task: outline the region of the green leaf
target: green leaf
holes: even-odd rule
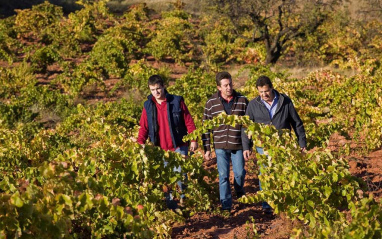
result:
[[[325,186],[324,188],[325,192],[324,193],[327,199],[328,197],[329,199],[329,195],[330,196],[332,192],[332,188],[328,186]]]
[[[333,174],[333,182],[337,182],[338,180],[338,174],[334,173]]]
[[[84,193],[79,196],[79,202],[76,204],[79,204],[79,209],[82,213],[83,212],[92,208],[93,207],[93,203],[89,194],[85,193]]]
[[[100,200],[100,204],[98,208],[100,212],[105,213],[107,213],[109,209],[108,207],[109,203],[106,197],[104,197]]]
[[[271,135],[272,131],[271,133],[271,128],[269,127],[265,127],[264,130],[265,135]]]
[[[62,200],[64,201],[66,205],[71,206],[72,206],[72,202],[71,198],[67,195],[62,194],[61,196],[60,194],[60,199],[64,199]]]
[[[135,161],[133,161],[131,167],[131,171],[132,171],[137,175],[139,175],[137,162]]]
[[[20,197],[19,192],[18,192],[14,194],[13,194],[11,198],[11,203],[17,207],[21,208],[24,204],[24,203]]]
[[[307,214],[310,215],[310,221],[309,225],[312,229],[313,228],[316,226],[316,220],[313,214]]]
[[[170,178],[170,183],[172,184],[176,182],[177,180],[178,182],[178,178],[175,176]]]
[[[162,166],[159,164],[155,164],[157,165],[153,165],[152,167],[155,171],[156,170]]]

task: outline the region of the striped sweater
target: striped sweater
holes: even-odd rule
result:
[[[213,138],[214,149],[223,149],[238,150],[242,149],[241,132],[241,125],[236,125],[235,129],[233,126],[225,125],[221,125],[210,132],[207,132],[202,135],[202,138],[204,151],[211,151],[211,140],[210,135],[212,132]],[[204,110],[203,121],[211,119],[216,116],[225,111],[219,92],[217,92],[207,101]],[[246,110],[248,103],[248,101],[246,97],[240,94],[233,90],[234,102],[231,109],[231,115],[238,115],[242,116],[245,115]]]

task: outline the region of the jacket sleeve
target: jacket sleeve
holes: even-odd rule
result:
[[[209,131],[202,134],[202,140],[204,152],[209,151],[211,151],[211,131]],[[206,120],[212,119],[211,109],[210,109],[208,105],[208,100],[205,106],[203,117],[203,123]]]
[[[147,114],[145,108],[143,108],[140,120],[140,127],[138,135],[137,142],[140,144],[144,144],[148,137],[148,131],[149,133],[148,127]]]
[[[289,104],[289,109],[291,121],[291,125],[297,137],[300,147],[302,148],[306,147],[307,143],[306,142],[306,135],[302,120],[301,119],[298,114],[291,100]]]
[[[251,148],[252,140],[247,137],[249,136],[245,133],[246,129],[247,128],[242,127],[241,131],[241,135],[242,141],[243,151],[247,150],[251,150]],[[254,120],[254,113],[253,106],[250,102],[247,107],[245,115],[248,115],[253,122]]]
[[[192,133],[196,128],[196,127],[193,120],[191,115],[184,101],[182,100],[180,104],[180,106],[182,110],[184,122],[188,133]]]

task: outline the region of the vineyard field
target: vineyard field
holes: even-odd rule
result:
[[[272,0],[269,5],[257,0],[248,1],[259,4],[259,8],[245,7],[243,0],[232,6],[230,1],[211,1],[205,9],[198,9],[198,14],[185,10],[189,1],[172,1],[162,12],[148,4],[135,4],[118,13],[110,11],[111,1],[79,1],[79,9],[68,13],[61,7],[46,1],[0,19],[0,238],[281,238],[382,238],[382,22],[375,10],[366,18],[358,19],[336,0],[332,6],[308,4],[303,8],[295,8],[296,1]],[[250,100],[258,95],[255,85],[258,76],[265,75],[272,80],[275,89],[289,96],[304,123],[308,144],[306,152],[301,152],[294,134],[252,122],[248,118],[222,114],[202,124],[204,104],[216,91],[215,74],[222,70],[232,73],[234,88]],[[185,157],[149,144],[141,145],[136,142],[143,103],[150,92],[146,81],[154,73],[163,76],[169,93],[182,96],[198,128],[186,136],[183,141],[198,140],[200,148],[193,154]],[[253,154],[246,164],[245,196],[239,199],[234,195],[232,215],[220,210],[216,158],[206,162],[203,157],[201,134],[222,124],[243,124],[255,145],[263,147],[266,155]],[[182,206],[176,210],[167,209],[164,195],[173,189],[175,199]],[[184,179],[184,173],[187,177],[186,200],[181,203],[177,182]],[[274,210],[272,214],[265,214],[261,208],[261,201],[268,201]],[[221,14],[230,7],[237,7],[231,14]],[[172,168],[181,166],[182,172],[174,172]],[[292,71],[297,68],[303,70],[296,75]],[[259,178],[264,191],[259,191]]]

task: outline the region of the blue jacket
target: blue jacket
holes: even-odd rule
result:
[[[166,93],[167,113],[170,132],[174,147],[174,149],[185,143],[182,140],[185,135],[187,135],[187,129],[185,124],[185,120],[183,118],[183,113],[181,107],[181,101],[183,101],[183,97]],[[157,117],[157,111],[155,103],[152,99],[152,95],[148,95],[148,100],[144,102],[144,107],[146,111],[148,123],[149,131],[149,135],[150,141],[154,143],[154,145],[159,146],[158,128]]]

